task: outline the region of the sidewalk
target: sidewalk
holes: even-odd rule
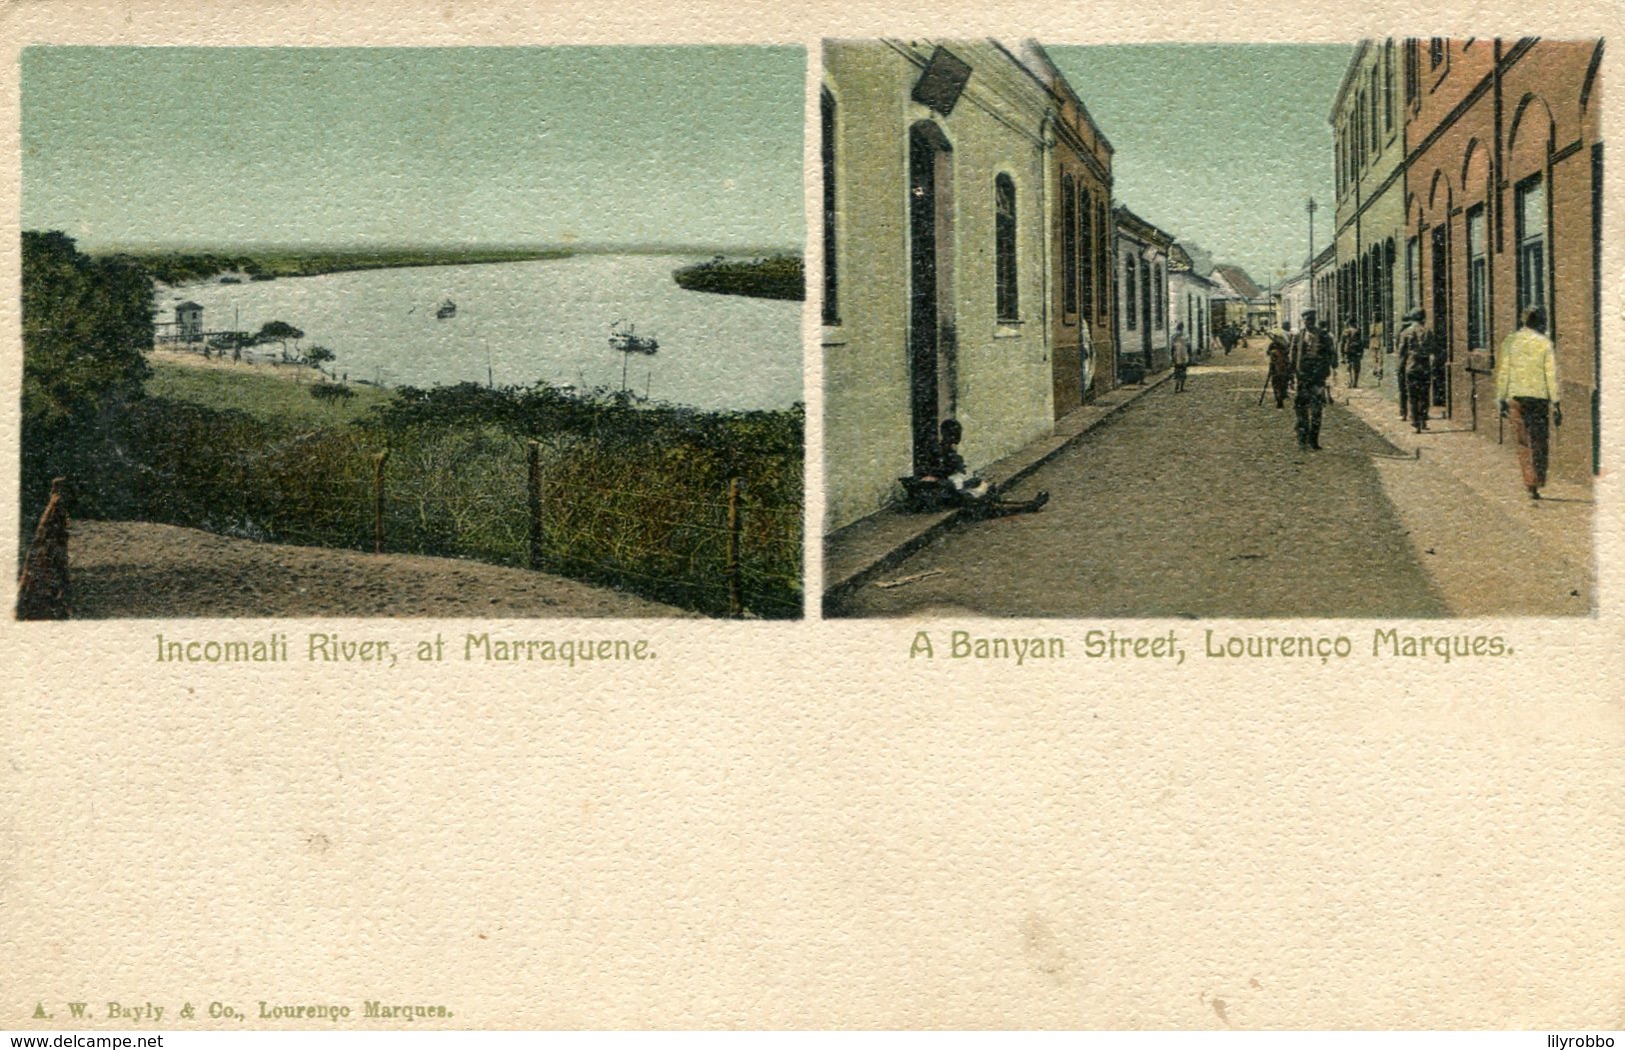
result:
[[[1433,419],[1428,430],[1418,433],[1399,417],[1397,403],[1369,388],[1351,390],[1342,385],[1335,390],[1336,400],[1413,461],[1394,460],[1377,463],[1392,502],[1410,531],[1410,539],[1449,608],[1458,615],[1587,615],[1595,610],[1594,498],[1591,485],[1553,479],[1537,500],[1530,500],[1523,486],[1515,441],[1509,424],[1502,444],[1485,434],[1472,432],[1469,419]],[[1478,421],[1493,434],[1498,421],[1494,400]]]
[[[958,519],[961,509],[927,513],[910,513],[889,507],[829,534],[824,541],[823,574],[825,607],[887,568],[895,565]],[[1173,377],[1171,369],[1147,378],[1142,385],[1119,387],[1058,420],[1051,435],[1039,439],[977,472],[1000,491],[1014,484],[1129,405]]]

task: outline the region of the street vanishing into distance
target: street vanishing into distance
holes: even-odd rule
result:
[[[952,526],[911,556],[859,586],[830,611],[841,616],[958,616],[1246,618],[1260,617],[1426,618],[1475,613],[1574,614],[1586,611],[1588,571],[1566,561],[1544,564],[1528,550],[1504,570],[1523,573],[1524,587],[1497,590],[1495,559],[1478,555],[1479,540],[1494,544],[1524,528],[1491,499],[1442,492],[1431,456],[1424,464],[1404,439],[1397,446],[1348,407],[1348,398],[1377,395],[1339,385],[1325,416],[1320,451],[1297,448],[1290,397],[1282,410],[1261,393],[1266,369],[1261,339],[1194,368],[1183,394],[1166,381],[1013,486],[1017,500],[1048,490],[1052,498],[1041,512]],[[1556,498],[1525,508],[1511,478],[1507,506],[1519,514],[1588,515],[1588,502]],[[1439,420],[1426,441],[1481,444],[1457,421]],[[1440,517],[1438,503],[1448,503],[1464,516],[1460,522]],[[1525,606],[1494,605],[1523,595]]]

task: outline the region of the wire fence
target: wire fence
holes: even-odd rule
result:
[[[472,427],[389,435],[363,430],[322,430],[267,442],[215,414],[166,413],[149,427],[136,426],[121,474],[122,500],[141,517],[260,541],[452,557],[539,570],[610,586],[714,616],[791,618],[801,615],[803,524],[799,458],[758,479],[673,450],[615,448],[588,441],[518,440],[496,429]]]

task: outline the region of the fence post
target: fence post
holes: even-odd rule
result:
[[[27,550],[19,580],[16,615],[19,620],[57,620],[70,618],[69,589],[68,525],[64,493],[65,477],[52,479],[49,499]]]
[[[729,479],[728,500],[728,524],[726,569],[729,597],[729,613],[732,618],[741,618],[743,613],[740,580],[739,544],[740,536],[740,479],[736,476]]]
[[[384,520],[385,498],[384,467],[390,453],[387,450],[374,454],[374,553],[382,553],[384,542]]]
[[[539,450],[539,441],[532,439],[527,442],[527,492],[529,568],[534,571],[539,571],[543,564],[542,507]]]

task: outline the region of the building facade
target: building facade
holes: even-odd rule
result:
[[[942,419],[957,418],[964,426],[963,457],[975,471],[1053,430],[1056,377],[1049,338],[1050,253],[1047,181],[1051,176],[1052,96],[1038,77],[1010,51],[995,41],[885,41],[827,42],[822,97],[825,268],[823,290],[825,527],[836,529],[880,509],[896,498],[899,478],[916,473],[929,455]]]
[[[1190,256],[1176,243],[1170,251],[1169,292],[1173,322],[1183,325],[1194,355],[1201,358],[1207,355],[1212,331],[1211,321],[1212,299],[1215,288],[1213,282],[1194,271]]]
[[[1304,270],[1288,278],[1282,283],[1279,293],[1279,316],[1282,321],[1290,321],[1294,330],[1298,329],[1301,323],[1303,313],[1312,308],[1312,288],[1309,271]]]
[[[201,342],[203,337],[203,307],[197,303],[189,300],[176,305],[174,328],[176,341],[188,343]]]
[[[1406,233],[1406,116],[1401,103],[1402,48],[1390,39],[1362,41],[1355,49],[1338,90],[1328,119],[1333,129],[1336,200],[1333,240],[1337,262],[1335,301],[1338,311],[1327,319],[1335,332],[1352,323],[1369,346],[1379,345],[1384,355],[1392,354],[1403,315],[1403,255]],[[1367,359],[1373,383],[1382,374],[1381,389],[1397,399],[1397,370]]]
[[[1602,147],[1599,79],[1603,42],[1434,38],[1403,43],[1404,108],[1410,152],[1406,172],[1406,224],[1402,263],[1404,303],[1426,309],[1444,352],[1434,392],[1434,405],[1494,440],[1493,372],[1497,348],[1528,306],[1544,307],[1557,354],[1565,423],[1553,442],[1551,473],[1570,480],[1587,481],[1598,468],[1601,354]]]
[[[1170,366],[1169,339],[1171,325],[1169,321],[1168,266],[1173,237],[1123,206],[1115,208],[1116,247],[1115,252],[1119,301],[1118,308],[1118,347],[1121,361],[1147,373],[1161,372]]]
[[[1328,322],[1329,326],[1337,326],[1342,315],[1337,290],[1338,281],[1335,242],[1321,250],[1311,262],[1311,300],[1313,305]]]
[[[1112,221],[1112,147],[1069,84],[1037,42],[1028,42],[1016,53],[1048,91],[1053,112],[1043,137],[1049,150],[1046,185],[1047,212],[1050,217],[1050,320],[1053,373],[1053,411],[1057,419],[1116,386],[1117,370],[1116,338],[1110,280],[1113,251]]]
[[[1273,323],[1273,309],[1271,296],[1256,284],[1243,268],[1231,265],[1220,265],[1215,267],[1210,277],[1215,286],[1213,296],[1215,325],[1233,325],[1239,329],[1255,328],[1262,330]]]

